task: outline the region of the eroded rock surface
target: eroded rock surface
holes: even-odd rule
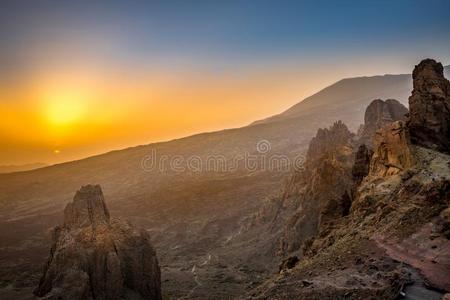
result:
[[[430,59],[426,59],[416,66],[413,72],[413,89],[412,94],[409,99],[409,105],[410,113],[408,126],[410,129],[412,143],[448,153],[450,152],[450,82],[444,77],[442,64]]]
[[[64,214],[64,225],[54,229],[51,251],[38,287],[34,291],[35,295],[49,299],[98,299],[102,300],[119,299],[161,299],[160,270],[155,252],[150,242],[150,238],[146,231],[136,229],[128,223],[120,220],[110,218],[100,186],[87,185],[81,188],[76,194],[72,203],[67,204]]]
[[[304,172],[297,176],[297,186],[301,186],[301,190],[297,194],[297,199],[299,203],[295,212],[287,221],[281,241],[280,252],[284,255],[300,251],[303,244],[319,231],[331,224],[337,215],[342,216],[346,214],[351,204],[350,194],[353,182],[351,173],[351,169],[353,161],[351,140],[353,135],[343,123],[339,121],[329,128],[319,129],[316,136],[311,140],[307,155]]]
[[[412,166],[414,160],[411,154],[409,143],[409,138],[407,129],[402,121],[398,121],[385,126],[376,132],[374,139],[374,153],[371,160],[370,167],[370,174],[374,176],[380,176],[382,177],[396,174]]]
[[[394,99],[389,99],[385,101],[378,99],[372,101],[366,109],[364,119],[364,124],[361,129],[359,142],[366,144],[370,149],[373,146],[372,141],[374,135],[376,131],[385,126],[393,122],[398,121],[405,120],[408,109],[401,103]]]

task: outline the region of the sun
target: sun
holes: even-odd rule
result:
[[[87,99],[86,95],[80,92],[68,91],[53,93],[47,96],[45,101],[46,105],[45,112],[46,118],[49,123],[55,126],[65,126],[73,124],[82,120],[86,113],[87,107],[86,103]]]

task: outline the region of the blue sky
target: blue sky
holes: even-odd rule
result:
[[[217,64],[249,64],[262,60],[292,57],[301,60],[319,60],[330,56],[367,55],[368,59],[377,52],[381,55],[398,51],[400,56],[407,55],[445,55],[449,53],[450,11],[450,1],[409,1],[403,0],[389,1],[194,1],[33,1],[2,1],[0,13],[0,37],[2,41],[1,51],[2,61],[11,63],[25,60],[13,58],[21,54],[26,56],[30,43],[65,43],[63,38],[74,37],[87,42],[81,50],[104,59],[108,58],[117,63],[138,63],[153,61],[187,61],[194,64],[210,60]]]

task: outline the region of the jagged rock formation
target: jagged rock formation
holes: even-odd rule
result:
[[[449,153],[450,151],[450,82],[444,77],[442,64],[430,59],[426,59],[416,66],[413,72],[413,90],[409,100],[410,113],[408,126],[410,129],[412,143],[426,147]]]
[[[323,157],[332,154],[338,150],[342,150],[343,147],[348,146],[353,135],[348,129],[346,125],[341,121],[337,121],[329,128],[321,128],[317,130],[316,136],[311,139],[307,152],[306,159],[306,166],[311,168],[314,163],[320,162]]]
[[[38,296],[47,299],[98,299],[102,300],[123,299],[161,299],[160,280],[160,270],[155,252],[150,243],[150,236],[143,230],[139,231],[126,222],[110,218],[100,186],[87,185],[81,188],[76,194],[72,202],[67,205],[64,212],[64,225],[54,229],[50,255],[38,287],[33,292]]]
[[[396,174],[412,166],[413,164],[413,159],[409,145],[409,139],[407,129],[402,121],[398,121],[385,126],[376,132],[374,139],[374,153],[371,160],[370,167],[370,174],[374,176],[378,176],[382,177]]]
[[[359,137],[360,135],[359,142],[365,144],[370,148],[373,146],[372,139],[376,131],[388,124],[396,121],[405,120],[405,117],[409,110],[402,104],[396,100],[392,99],[389,99],[385,101],[378,99],[372,101],[365,111],[364,124],[360,130]]]
[[[328,129],[319,129],[316,136],[311,140],[306,159],[304,172],[298,177],[296,187],[301,187],[301,191],[297,195],[298,207],[296,211],[289,219],[286,225],[280,245],[280,254],[285,255],[300,251],[302,245],[319,231],[326,227],[330,226],[336,215],[344,215],[348,212],[351,202],[349,195],[352,185],[351,172],[352,160],[351,156],[352,152],[351,140],[353,135],[340,120]]]

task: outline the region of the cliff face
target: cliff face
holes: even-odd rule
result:
[[[345,157],[341,143],[334,144],[328,134],[319,134],[327,139],[316,138],[312,141],[303,178],[304,192],[298,194],[298,209],[286,226],[286,233],[283,238],[284,245],[296,245],[285,250],[300,249],[301,259],[283,270],[280,274],[253,291],[252,298],[265,299],[271,298],[288,299],[292,298],[319,299],[395,299],[401,294],[411,294],[412,298],[440,299],[442,295],[428,288],[450,293],[450,242],[449,238],[450,194],[450,156],[445,153],[448,149],[448,120],[450,112],[446,107],[448,92],[447,81],[442,78],[440,65],[431,60],[425,60],[417,66],[414,75],[414,90],[410,99],[411,115],[405,120],[395,121],[403,112],[393,117],[387,117],[386,105],[377,100],[368,109],[365,115],[374,116],[366,119],[365,132],[372,132],[371,136],[359,135],[359,140],[349,139],[350,150]],[[351,195],[344,193],[339,203],[336,196],[347,190],[353,191]],[[373,152],[365,145],[366,141],[370,141]],[[347,161],[351,161],[352,166],[348,167]],[[308,226],[314,230],[307,231]]]
[[[450,154],[450,82],[444,77],[442,64],[430,59],[426,59],[416,66],[413,72],[413,89],[412,94],[409,99],[410,113],[408,126],[411,132],[411,142],[415,144],[445,152]]]
[[[33,292],[38,296],[48,299],[161,299],[160,280],[160,270],[155,252],[150,243],[150,236],[143,230],[139,231],[126,222],[110,218],[100,186],[87,185],[81,188],[76,194],[72,203],[67,204],[64,214],[64,225],[54,229],[51,251],[38,287]]]
[[[374,138],[374,153],[370,162],[370,175],[375,176],[387,176],[396,174],[411,167],[413,164],[413,158],[410,149],[408,131],[405,125],[401,120],[387,125],[376,132]]]

